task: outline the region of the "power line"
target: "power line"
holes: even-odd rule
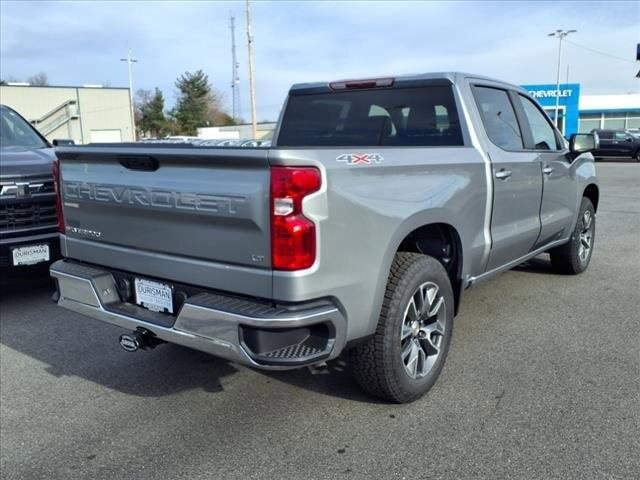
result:
[[[604,52],[573,42],[565,39],[566,42],[572,45],[597,54],[614,59],[634,64],[636,63],[635,61],[620,57]]]

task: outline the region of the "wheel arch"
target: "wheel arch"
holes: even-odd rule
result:
[[[596,184],[590,183],[585,189],[582,196],[588,198],[592,203],[596,212],[597,212],[599,200],[599,189]]]
[[[454,294],[455,314],[457,314],[462,291],[463,251],[460,235],[457,229],[452,224],[441,222],[435,222],[422,225],[412,230],[403,237],[393,255],[399,252],[410,252],[428,255],[439,261],[446,270],[451,282],[452,289]]]

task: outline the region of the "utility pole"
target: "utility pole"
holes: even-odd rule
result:
[[[251,32],[250,2],[251,0],[246,0],[246,19],[247,27],[248,49],[249,75],[251,112],[252,130],[252,138],[257,138],[256,108],[254,73],[252,48],[253,38]]]
[[[571,30],[565,31],[560,29],[548,34],[549,37],[555,37],[559,39],[558,57],[557,70],[556,93],[555,118],[555,124],[558,129],[559,127],[559,111],[560,89],[560,76],[561,58],[562,42],[569,34],[577,32],[577,30]]]
[[[137,63],[139,60],[132,58],[132,51],[129,47],[127,57],[119,60],[122,61],[127,62],[128,66],[129,92],[130,90],[130,104],[132,124],[132,133],[134,141],[136,140],[135,113],[134,104],[133,84],[132,73],[132,63]]]
[[[238,68],[239,70],[239,65],[237,61],[235,37],[235,17],[230,13],[231,46],[232,60],[232,76],[231,80],[232,98],[232,115],[234,122],[237,122],[240,116],[241,105],[240,100],[239,77]]]

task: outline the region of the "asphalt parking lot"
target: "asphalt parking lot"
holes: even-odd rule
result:
[[[640,164],[598,164],[601,190],[594,257],[587,273],[574,277],[553,274],[544,256],[469,291],[456,320],[452,349],[441,378],[427,396],[412,405],[386,405],[364,395],[339,360],[325,370],[267,373],[250,370],[188,349],[165,345],[150,352],[126,353],[117,345],[119,330],[58,308],[50,300],[53,284],[33,275],[2,279],[0,298],[0,473],[3,479],[230,478],[637,478],[640,474],[640,244]]]

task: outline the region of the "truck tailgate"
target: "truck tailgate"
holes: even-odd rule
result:
[[[200,266],[207,285],[216,288],[232,287],[233,269],[249,268],[270,272],[269,166],[266,149],[219,149],[192,147],[130,145],[121,147],[111,146],[69,147],[57,150],[60,166],[64,213],[66,228],[66,256],[101,265],[102,255],[108,255],[111,267],[115,256],[118,268],[150,275],[163,271],[164,277],[187,283],[205,284],[198,278],[197,268],[180,268],[180,263]],[[157,260],[163,268],[156,268],[153,264]],[[271,293],[260,287],[259,292]]]

